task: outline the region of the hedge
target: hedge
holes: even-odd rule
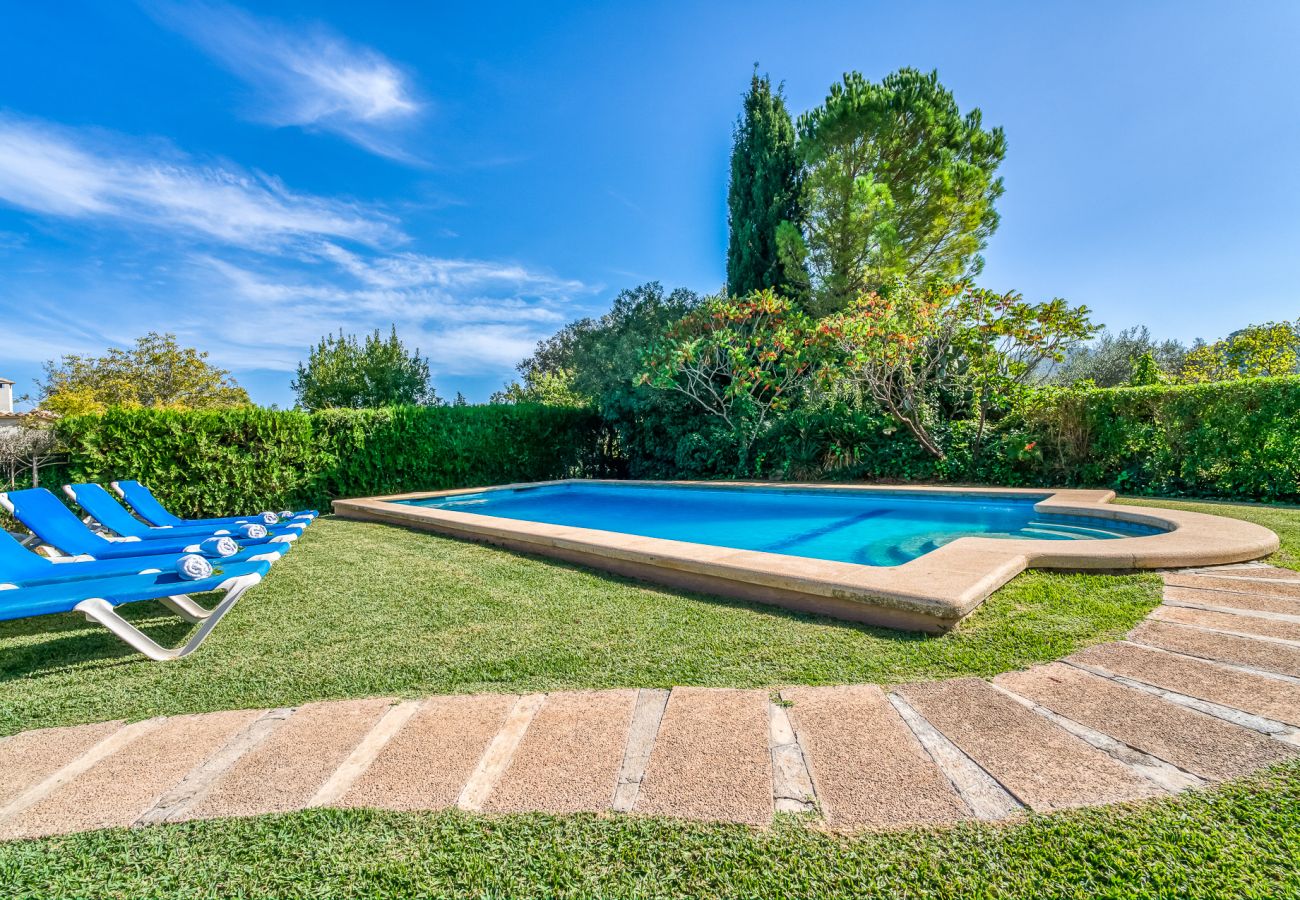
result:
[[[1021,437],[1035,443],[1034,453],[1010,467],[1035,483],[1108,487],[1125,493],[1206,496],[1271,501],[1300,501],[1300,377],[1275,377],[1196,385],[1038,391],[1004,424],[1005,440],[1015,451]]]
[[[647,420],[617,422],[621,452],[614,451],[613,427],[593,411],[522,404],[305,413],[251,408],[194,412],[123,410],[62,420],[56,425],[70,454],[65,469],[42,478],[100,482],[135,477],[151,485],[185,516],[222,515],[269,507],[326,507],[334,498],[628,472],[643,477],[726,477],[729,472],[726,437],[704,420],[668,439]],[[1101,486],[1132,494],[1160,494],[1270,501],[1300,501],[1300,376],[1197,385],[1098,389],[1039,389],[991,428],[978,458],[972,457],[971,422],[957,421],[940,426],[950,457],[940,463],[925,454],[903,429],[874,411],[841,407],[788,415],[758,446],[761,476],[785,479],[941,481],[1029,486]]]
[[[875,410],[841,405],[794,411],[756,447],[763,477],[793,480],[844,480],[978,483],[1013,486],[1070,486],[1110,488],[1123,493],[1300,502],[1300,376],[1192,385],[1109,388],[1045,388],[1030,392],[1015,408],[991,425],[976,456],[973,421],[938,422],[935,429],[948,453],[941,461],[925,453],[907,431]],[[716,433],[695,443],[708,451],[705,463],[683,454],[678,444],[677,477],[725,476],[728,456],[722,434]]]
[[[460,407],[400,407],[371,410],[333,410],[314,413],[248,408],[202,411],[112,409],[103,414],[62,419],[56,426],[69,454],[66,466],[42,480],[107,482],[130,477],[150,485],[180,516],[222,516],[266,508],[327,508],[335,498],[538,480],[607,473],[608,439],[602,420],[592,411],[521,404]]]

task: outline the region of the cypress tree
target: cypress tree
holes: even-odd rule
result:
[[[799,222],[799,169],[795,147],[795,131],[779,85],[774,92],[768,75],[759,76],[756,70],[734,133],[728,201],[729,217],[729,242],[727,266],[727,285],[729,294],[736,296],[767,288],[789,295],[785,268],[779,258],[776,233],[782,221]]]

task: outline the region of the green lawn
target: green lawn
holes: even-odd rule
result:
[[[938,638],[877,630],[654,588],[549,562],[384,526],[323,520],[222,625],[201,652],[183,662],[160,666],[131,655],[110,637],[72,617],[0,624],[0,733],[53,724],[237,707],[286,705],[322,697],[686,684],[760,686],[986,675],[1056,657],[1127,631],[1158,599],[1158,578],[1026,573],[998,593],[955,633]],[[0,845],[0,881],[5,897],[595,897],[1116,898],[1300,897],[1300,761],[1223,787],[1159,802],[1030,818],[1019,824],[834,837],[790,817],[765,830],[631,817],[485,816],[330,810],[84,834]],[[1196,509],[1258,521],[1283,536],[1277,565],[1300,564],[1300,508],[1142,500],[1124,501]],[[144,606],[130,613],[158,635],[176,640],[184,630]]]
[[[1125,900],[1300,897],[1300,762],[1217,789],[1133,807],[1109,807],[1036,818],[1011,826],[968,825],[943,831],[919,830],[841,838],[786,820],[769,830],[624,817],[483,816],[322,810],[279,816],[103,832],[0,845],[0,882],[7,898],[416,897],[518,898],[609,897],[879,898],[885,900],[929,898]]]
[[[687,685],[763,687],[796,684],[876,682],[991,674],[1067,655],[1078,647],[1123,635],[1158,599],[1156,576],[1098,576],[1026,572],[989,600],[954,633],[941,637],[874,629],[749,604],[661,589],[541,559],[380,525],[326,519],[317,522],[263,584],[249,594],[196,655],[178,663],[153,664],[76,615],[0,623],[0,734],[41,726],[231,708],[291,705],[314,699],[385,695]],[[1280,533],[1284,547],[1273,562],[1300,566],[1300,507],[1142,500],[1121,501],[1201,510],[1258,521]],[[188,628],[151,603],[124,608],[127,615],[164,641],[179,641]]]
[[[1300,506],[1279,504],[1273,505],[1211,501],[1194,501],[1172,500],[1139,497],[1127,498],[1117,500],[1122,504],[1151,506],[1207,513],[1250,521],[1271,529],[1279,536],[1282,548],[1267,561],[1278,566],[1300,570]]]
[[[312,699],[383,695],[689,685],[754,687],[921,679],[991,674],[1065,656],[1082,645],[1114,638],[1130,629],[1158,601],[1159,581],[1154,575],[1115,577],[1026,573],[997,594],[954,633],[941,637],[870,628],[748,604],[660,589],[554,562],[383,525],[325,519],[314,524],[263,584],[249,593],[194,656],[175,663],[152,663],[75,614],[0,624],[0,734],[41,726],[234,708],[290,706]],[[153,604],[136,604],[123,612],[170,644],[189,630]]]

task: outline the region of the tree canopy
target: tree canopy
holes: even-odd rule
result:
[[[1192,383],[1235,380],[1240,378],[1288,375],[1295,373],[1300,362],[1300,320],[1296,323],[1276,322],[1248,326],[1213,344],[1200,344],[1187,352],[1180,374],[1180,380]]]
[[[1145,325],[1122,330],[1116,334],[1103,328],[1092,342],[1077,346],[1051,374],[1050,381],[1065,384],[1089,381],[1100,387],[1112,387],[1130,384],[1136,381],[1147,382],[1156,377],[1149,364],[1140,361],[1148,357],[1161,376],[1174,378],[1181,369],[1188,348],[1176,340],[1156,340]]]
[[[99,412],[112,406],[184,409],[216,408],[246,405],[251,402],[247,392],[224,370],[207,363],[208,353],[179,346],[174,334],[150,332],[137,340],[133,348],[109,348],[103,356],[64,355],[59,361],[49,361],[44,365],[45,379],[39,386],[39,407],[63,415]]]
[[[518,367],[520,377],[493,400],[595,407],[610,427],[611,440],[633,477],[708,477],[770,473],[803,478],[850,471],[951,477],[1042,461],[1038,439],[1024,434],[1025,410],[1042,406],[1036,398],[1070,395],[1046,382],[1110,387],[1281,374],[1297,370],[1300,323],[1254,326],[1213,344],[1156,341],[1144,327],[1099,335],[1087,309],[1059,298],[1033,303],[1015,291],[995,291],[978,285],[983,250],[997,226],[1006,142],[1001,128],[985,126],[979,108],[963,111],[935,73],[903,68],[875,83],[852,71],[832,87],[824,103],[791,123],[782,90],[755,70],[734,130],[728,191],[727,290],[709,298],[651,283],[620,293],[607,315],[575,321],[544,341]]]
[[[1174,340],[1155,341],[1145,326],[1127,329],[1115,334],[1103,330],[1093,342],[1076,347],[1051,374],[1050,380],[1061,385],[1088,381],[1099,387],[1168,383],[1203,383],[1294,374],[1300,367],[1300,322],[1268,322],[1239,329],[1221,340],[1210,342],[1199,340],[1190,348]]]
[[[933,278],[953,282],[978,273],[982,267],[980,252],[1000,221],[994,206],[1004,187],[996,172],[1006,153],[1005,136],[1000,128],[984,129],[979,108],[962,115],[952,93],[940,84],[936,73],[903,68],[875,84],[853,71],[832,87],[823,105],[802,115],[798,123],[798,147],[803,166],[801,203],[805,221],[802,235],[783,229],[782,252],[791,265],[805,259],[813,282],[812,311],[820,315],[842,309],[858,296],[901,276],[918,283]]]
[[[706,413],[721,420],[738,442],[737,474],[746,474],[750,448],[769,423],[770,417],[790,408],[811,376],[818,356],[813,321],[770,288],[740,298],[727,295],[709,298],[673,325],[644,352],[637,382],[663,390],[677,391]]]
[[[495,397],[500,402],[532,401],[560,405],[592,405],[608,415],[617,415],[623,408],[635,407],[655,393],[634,383],[634,377],[640,370],[641,354],[666,331],[698,305],[701,299],[693,292],[682,288],[667,293],[659,282],[653,282],[619,292],[608,312],[598,318],[585,318],[569,324],[551,337],[539,342],[533,355],[517,366],[522,379]]]
[[[800,219],[798,204],[798,162],[795,144],[795,130],[779,86],[774,92],[769,77],[755,73],[744,99],[743,111],[735,127],[728,194],[729,238],[727,261],[727,287],[730,294],[737,296],[768,288],[789,294],[786,272],[778,253],[777,232],[783,222],[797,223]]]
[[[386,339],[377,329],[360,340],[354,335],[326,335],[310,352],[307,362],[299,364],[292,386],[300,407],[309,410],[329,408],[371,408],[399,405],[439,405],[440,401],[430,382],[430,363],[418,351],[407,351],[394,326]]]
[[[1007,405],[1044,363],[1061,360],[1069,348],[1094,333],[1087,306],[1073,307],[1060,298],[1040,303],[1027,302],[1016,292],[999,293],[964,283],[916,285],[901,278],[877,291],[859,296],[848,308],[823,320],[820,327],[840,352],[825,370],[831,380],[845,379],[862,385],[879,407],[907,428],[928,453],[942,459],[947,454],[935,431],[936,405],[941,397],[964,398],[961,413],[976,419],[975,455],[989,414]]]

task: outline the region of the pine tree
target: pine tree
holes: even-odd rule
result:
[[[771,288],[788,295],[788,279],[777,248],[777,229],[784,222],[798,222],[800,217],[798,204],[799,184],[794,128],[779,85],[774,92],[768,75],[759,76],[756,71],[744,100],[744,108],[735,128],[728,199],[730,233],[727,268],[727,291],[733,296],[746,295],[753,291]]]
[[[805,228],[805,246],[791,246],[786,255],[806,260],[813,282],[812,312],[821,315],[843,309],[861,294],[897,279],[954,281],[979,274],[983,262],[980,252],[1000,221],[994,205],[1004,190],[997,173],[1007,148],[1002,128],[985,129],[979,109],[962,114],[952,93],[939,82],[937,73],[903,68],[874,84],[855,71],[845,74],[841,83],[833,85],[823,105],[800,116],[798,144],[803,167],[801,202]]]

